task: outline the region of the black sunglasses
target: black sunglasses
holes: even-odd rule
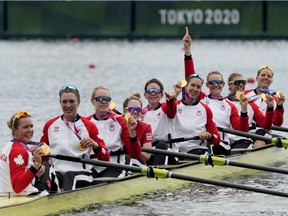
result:
[[[229,84],[233,84],[232,83],[235,85],[239,86],[240,84],[245,85],[246,85],[246,80],[233,80],[235,81],[230,81]]]
[[[211,85],[216,85],[214,84],[220,85],[224,83],[224,81],[220,80],[212,80],[207,82]]]
[[[150,88],[146,90],[145,93],[150,94],[155,93],[156,94],[160,94],[163,92],[159,89],[155,88]]]
[[[94,99],[98,102],[104,102],[102,101],[109,102],[110,102],[112,98],[108,96],[100,96],[92,98]]]

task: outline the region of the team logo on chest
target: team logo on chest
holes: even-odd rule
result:
[[[109,129],[112,133],[115,129],[115,127],[114,123],[110,123],[109,125]]]
[[[226,109],[226,105],[224,104],[221,105],[221,110],[225,110]]]
[[[200,110],[196,110],[196,114],[197,116],[201,116],[202,115],[202,111]]]
[[[54,128],[54,132],[59,132],[59,126],[55,126]]]
[[[178,113],[182,113],[182,108],[178,108]]]

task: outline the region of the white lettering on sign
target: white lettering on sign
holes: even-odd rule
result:
[[[163,25],[181,25],[194,24],[198,25],[202,24],[209,25],[236,25],[240,23],[240,11],[237,9],[208,9],[204,10],[200,9],[189,9],[191,10],[185,9],[181,10],[169,9],[161,9],[158,11],[160,15],[160,23]]]

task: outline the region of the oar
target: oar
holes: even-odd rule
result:
[[[198,140],[201,138],[198,136],[194,136],[194,137],[183,138],[185,137],[178,138],[175,138],[164,141],[158,141],[158,140],[153,142],[153,146],[159,143],[159,142],[170,143],[174,143],[187,141],[192,140]]]
[[[97,160],[85,159],[68,156],[62,155],[47,155],[57,159],[69,161],[89,164],[97,166],[117,168],[134,172],[142,173],[145,177],[145,175],[149,178],[172,178],[201,183],[220,186],[225,187],[234,188],[249,191],[272,195],[284,197],[288,197],[288,193],[281,192],[272,190],[254,187],[238,184],[209,179],[202,178],[173,173],[164,169],[160,169],[151,167],[140,167],[125,165],[114,163]]]
[[[288,128],[286,127],[276,126],[272,126],[271,129],[274,130],[286,132],[288,132]]]
[[[275,138],[270,138],[263,136],[251,133],[245,132],[240,131],[226,128],[222,128],[218,127],[218,129],[219,131],[228,133],[241,136],[246,137],[253,139],[260,140],[274,144],[275,146],[280,148],[284,147],[287,148],[288,146],[288,140],[274,137]]]
[[[197,160],[202,163],[213,165],[219,165],[221,166],[228,165],[232,166],[245,168],[258,170],[272,172],[284,174],[288,174],[288,170],[279,168],[270,167],[257,165],[233,161],[220,157],[205,155],[199,155],[184,153],[169,151],[164,150],[160,149],[148,148],[142,148],[142,151],[150,153],[164,155],[176,157],[189,159],[193,160]]]

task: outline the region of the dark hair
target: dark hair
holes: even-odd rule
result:
[[[59,92],[60,100],[62,95],[65,91],[65,93],[69,93],[70,92],[75,94],[79,102],[80,100],[80,95],[78,90],[75,86],[71,85],[66,85],[62,87]]]
[[[241,74],[236,72],[231,74],[230,75],[228,78],[228,83],[232,81],[233,81],[234,78],[238,76],[244,76]]]
[[[145,85],[144,90],[145,92],[147,90],[147,86],[152,83],[155,83],[159,85],[159,86],[162,93],[164,91],[164,87],[162,83],[160,83],[162,82],[155,78],[148,80]]]

